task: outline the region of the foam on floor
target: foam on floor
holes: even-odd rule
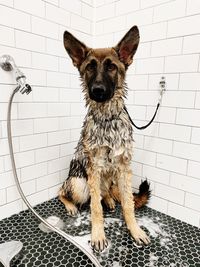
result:
[[[199,267],[200,259],[200,230],[197,228],[147,207],[141,209],[136,212],[137,220],[139,224],[150,237],[151,241],[151,245],[140,248],[134,247],[134,241],[130,235],[124,222],[120,206],[118,204],[114,212],[104,211],[105,223],[104,221],[106,235],[109,241],[109,246],[103,253],[93,252],[101,263],[102,267],[149,267]],[[0,243],[10,240],[20,240],[23,244],[23,249],[19,257],[15,258],[11,263],[11,267],[27,267],[40,266],[49,267],[95,267],[85,254],[72,244],[53,232],[45,233],[38,228],[39,221],[28,211],[23,211],[6,219],[0,221]],[[91,226],[89,207],[85,207],[77,217],[70,217],[66,212],[65,208],[57,198],[36,206],[36,210],[42,217],[57,216],[64,222],[64,231],[74,237],[85,247],[91,250],[90,244],[88,244],[88,240],[90,240]]]

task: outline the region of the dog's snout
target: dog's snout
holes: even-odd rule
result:
[[[106,93],[106,87],[102,84],[97,84],[97,83],[93,85],[91,89],[91,98],[96,101],[99,102],[104,102],[106,99],[107,98]]]
[[[97,85],[92,86],[92,93],[97,96],[104,94],[106,90],[105,86],[101,84]]]
[[[90,99],[91,99],[97,102],[103,102],[109,100],[113,95],[112,90],[103,83],[99,83],[95,82],[90,88],[89,93]]]

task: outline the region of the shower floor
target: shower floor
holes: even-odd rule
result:
[[[145,266],[154,267],[158,266],[167,267],[183,267],[187,266],[196,267],[200,267],[200,229],[166,215],[147,207],[142,208],[136,212],[137,220],[142,227],[149,235],[151,239],[151,245],[141,248],[136,247],[125,226],[121,212],[121,207],[117,205],[115,212],[104,211],[105,223],[105,231],[110,244],[107,250],[102,253],[98,253],[94,252],[102,266],[111,267],[131,267]],[[24,211],[0,221],[0,243],[10,240],[20,240],[23,244],[23,250],[12,260],[11,267],[27,267],[40,266],[53,267],[57,266],[64,267],[92,267],[94,266],[87,257],[76,247],[55,233],[44,233],[38,228],[39,222],[29,211]],[[80,239],[83,246],[87,246],[88,240],[90,237],[90,220],[88,207],[85,207],[78,216],[73,218],[68,216],[63,205],[56,198],[36,206],[35,209],[45,218],[52,215],[59,216],[65,223],[65,231],[79,240]]]

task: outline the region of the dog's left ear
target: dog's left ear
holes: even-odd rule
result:
[[[116,50],[119,56],[120,61],[123,62],[126,68],[132,63],[134,54],[135,54],[138,46],[140,37],[139,34],[139,30],[137,26],[133,26],[125,35],[114,49]]]

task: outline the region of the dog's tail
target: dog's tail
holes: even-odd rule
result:
[[[146,204],[147,204],[151,196],[150,183],[147,182],[147,179],[141,183],[139,187],[139,192],[137,193],[133,193],[133,195],[135,203],[135,207],[136,209],[140,208]]]

